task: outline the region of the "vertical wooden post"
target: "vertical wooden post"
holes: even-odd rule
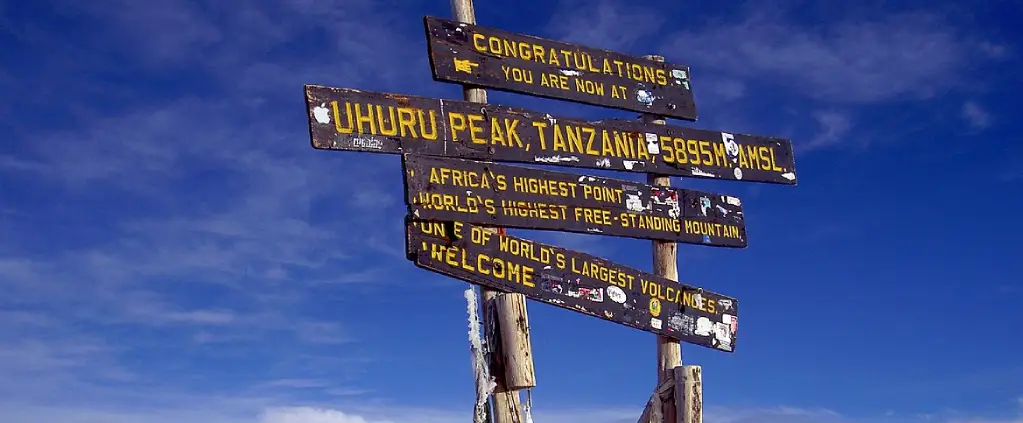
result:
[[[492,397],[492,423],[521,423],[520,401],[516,390],[535,386],[526,312],[525,298],[523,294],[505,293],[481,287],[484,322],[484,330],[488,335],[497,334],[501,339],[497,342],[491,339],[489,344],[495,349],[491,351],[490,373],[495,379],[496,388]],[[472,0],[451,0],[452,13],[455,20],[470,24],[476,24],[475,13]],[[481,103],[487,103],[486,91],[480,88],[463,85],[463,96],[466,101]],[[489,231],[504,234],[504,228],[485,228]]]
[[[702,423],[702,392],[702,366],[688,365],[675,368],[675,390],[674,397],[678,411],[677,423]]]
[[[494,301],[497,315],[499,333],[503,355],[505,359],[505,382],[507,389],[514,391],[536,387],[532,357],[525,297],[523,294],[511,293],[503,293],[497,295]]]
[[[658,386],[664,382],[673,378],[674,369],[682,364],[680,341],[657,335],[657,376]],[[653,240],[652,244],[654,273],[673,281],[678,281],[677,257],[677,242]],[[672,400],[664,403],[663,422],[676,422],[676,406]],[[670,178],[664,175],[648,174],[648,183],[655,186],[670,186]],[[646,122],[663,125],[667,123],[663,118],[655,115],[643,114],[640,118]],[[664,62],[664,57],[651,55],[644,57],[657,62]]]

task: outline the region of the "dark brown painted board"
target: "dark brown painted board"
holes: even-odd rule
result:
[[[689,66],[657,62],[644,58],[569,43],[427,16],[424,20],[427,35],[429,56],[435,80],[474,85],[506,91],[677,118],[692,121],[697,120],[697,112],[690,86]]]
[[[407,256],[419,267],[469,282],[507,292],[521,293],[532,299],[681,341],[733,353],[736,343],[737,315],[737,299],[672,281],[650,273],[613,263],[591,255],[508,235],[485,232],[482,227],[460,222],[423,222],[407,220]]]
[[[395,154],[399,153],[420,154],[482,160],[547,164],[583,168],[653,173],[677,176],[747,181],[795,185],[796,179],[791,141],[783,139],[696,129],[616,119],[590,122],[506,106],[308,85],[305,89],[312,146],[318,149],[345,150]]]
[[[439,221],[455,221],[505,227],[552,230],[671,241],[702,245],[741,248],[747,246],[746,233],[740,199],[734,197],[692,190],[653,186],[632,181],[534,169],[511,165],[432,156],[405,155],[403,159],[406,192],[405,200],[409,207],[409,214],[418,220]]]

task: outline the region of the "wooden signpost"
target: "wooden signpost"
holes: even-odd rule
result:
[[[688,66],[654,62],[647,59],[579,45],[427,16],[424,20],[432,68],[435,80],[453,82],[619,109],[650,113],[692,121],[698,120],[691,90]]]
[[[419,220],[438,221],[459,221],[508,227],[551,230],[670,241],[712,246],[746,247],[745,228],[740,200],[735,197],[690,190],[658,187],[626,180],[588,176],[493,163],[430,156],[406,155],[403,161],[405,170],[406,198],[410,215]]]
[[[529,298],[685,342],[730,352],[735,349],[738,303],[736,299],[673,281],[657,275],[621,265],[587,254],[517,237],[484,231],[480,226],[461,222],[426,222],[409,220],[406,245],[408,257],[419,267],[498,290],[525,294]]]
[[[697,116],[688,66],[667,63],[659,56],[639,57],[476,25],[472,0],[452,0],[453,20],[423,17],[434,80],[463,84],[463,101],[312,85],[304,85],[311,145],[316,149],[402,155],[405,186],[407,258],[418,267],[480,286],[490,374],[477,368],[477,401],[473,423],[484,423],[485,396],[490,394],[492,423],[518,423],[528,419],[529,402],[520,410],[517,390],[535,386],[525,306],[525,297],[658,335],[658,383],[638,423],[702,423],[702,369],[698,366],[682,366],[680,341],[728,352],[735,352],[738,302],[735,298],[677,282],[677,243],[740,248],[747,247],[744,211],[739,200],[732,196],[670,187],[670,176],[790,185],[797,183],[792,143],[786,139],[666,125],[666,116],[695,122]],[[653,272],[646,272],[583,253],[506,234],[503,227],[565,231],[652,240]],[[639,121],[608,119],[592,121],[487,103],[486,88],[643,113]],[[648,183],[529,168],[496,162],[548,164],[572,168],[644,173]],[[477,364],[481,349],[474,348]],[[472,307],[472,289],[466,293]]]
[[[357,151],[394,154],[403,153],[442,156],[478,160],[545,164],[581,168],[625,171],[700,178],[710,178],[794,185],[796,181],[792,144],[786,139],[687,128],[675,126],[614,119],[591,122],[506,106],[310,85],[305,88],[312,146],[316,149]]]

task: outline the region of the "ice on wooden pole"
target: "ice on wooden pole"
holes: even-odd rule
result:
[[[523,294],[503,293],[480,286],[482,292],[485,330],[488,335],[500,332],[501,341],[491,344],[497,349],[491,352],[491,374],[495,377],[496,387],[492,399],[493,423],[519,423],[521,419],[519,400],[516,390],[536,385],[533,373],[532,358],[528,336],[528,324],[517,325],[500,325],[500,321],[519,322],[526,322],[525,308],[525,298]],[[475,25],[475,13],[472,0],[451,0],[452,13],[456,21]],[[463,96],[466,101],[481,103],[487,103],[486,91],[480,88],[463,86]],[[523,347],[515,346],[506,349],[504,339],[509,339],[509,343],[521,342]],[[497,359],[503,366],[493,366]],[[503,371],[495,371],[495,367],[504,367]],[[497,233],[497,228],[487,228]]]

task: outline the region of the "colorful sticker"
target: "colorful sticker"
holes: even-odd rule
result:
[[[649,310],[652,316],[656,317],[660,315],[661,311],[661,305],[659,300],[655,298],[651,298],[649,305]]]

